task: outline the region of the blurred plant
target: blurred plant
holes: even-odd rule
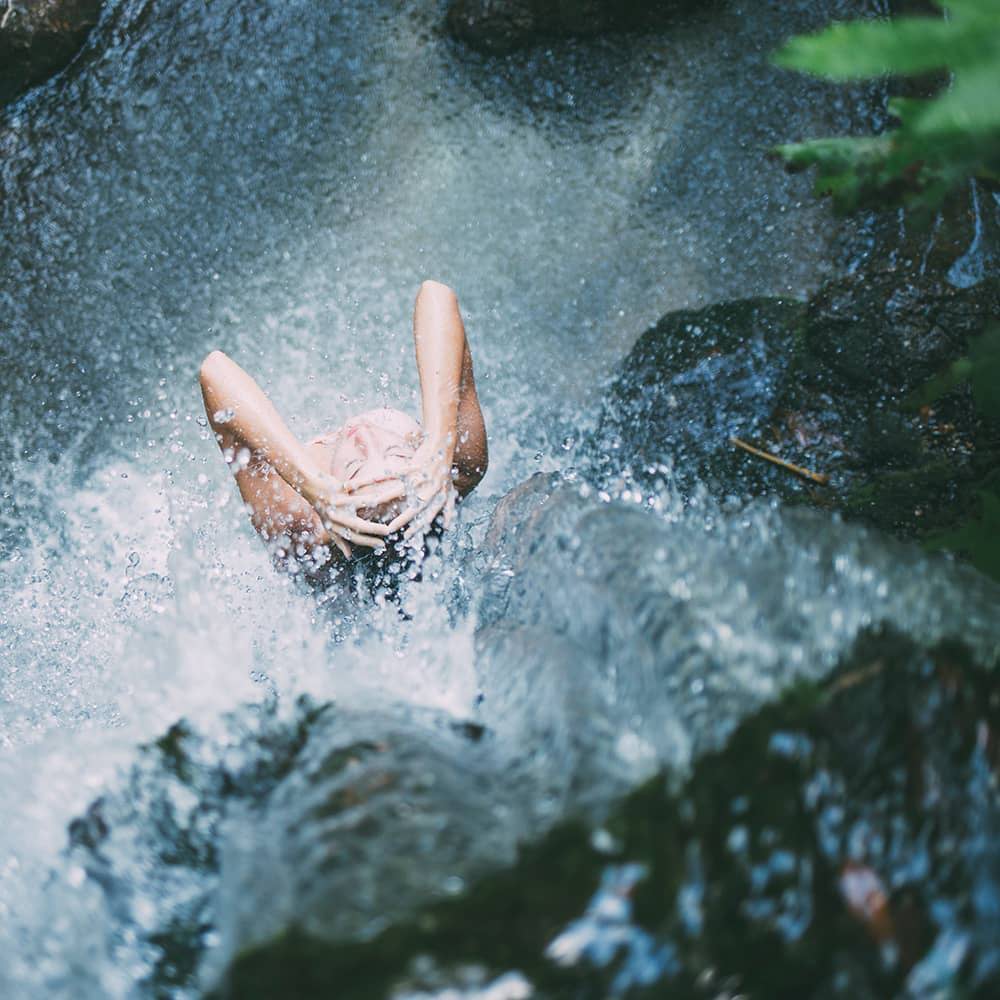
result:
[[[979,336],[969,340],[967,355],[955,361],[943,372],[915,391],[906,401],[910,407],[927,406],[968,380],[977,410],[982,417],[996,426],[1000,424],[1000,324],[994,324]],[[966,520],[950,530],[938,532],[925,539],[925,547],[932,550],[947,549],[965,553],[976,567],[1000,582],[1000,474],[995,471],[981,482],[975,492],[980,513],[978,517]]]
[[[909,76],[947,69],[951,84],[931,99],[893,98],[888,109],[899,125],[878,136],[825,138],[778,146],[774,151],[795,171],[817,166],[816,193],[831,196],[837,210],[848,211],[868,205],[907,204],[931,212],[951,190],[971,177],[1000,182],[1000,0],[934,0],[944,11],[944,18],[908,17],[834,24],[816,35],[792,37],[773,57],[776,64],[833,80],[859,80],[891,75]]]

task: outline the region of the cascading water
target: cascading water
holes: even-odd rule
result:
[[[140,751],[183,717],[212,759],[236,770],[249,759],[230,722],[247,704],[271,705],[275,726],[294,724],[300,695],[354,714],[350,738],[379,741],[381,727],[440,753],[443,772],[428,812],[455,820],[469,842],[489,812],[492,835],[478,854],[442,844],[412,896],[463,884],[455,856],[486,866],[509,859],[515,843],[575,810],[595,810],[664,763],[680,769],[792,676],[825,671],[864,625],[887,618],[923,640],[961,629],[989,656],[1000,635],[988,617],[993,593],[974,576],[817,517],[804,526],[767,507],[725,511],[708,500],[682,506],[669,487],[613,505],[574,475],[600,384],[637,334],[666,310],[741,294],[803,294],[830,270],[838,234],[803,182],[762,164],[762,150],[785,137],[844,129],[865,110],[767,68],[766,56],[784,36],[828,19],[829,4],[720,5],[681,20],[670,34],[543,46],[498,62],[466,53],[440,34],[441,7],[429,2],[342,4],[121,0],[110,2],[76,65],[0,114],[0,245],[3,407],[2,578],[0,582],[0,996],[134,996],[160,959],[150,936],[197,894],[213,893],[204,968],[171,989],[193,995],[234,949],[265,936],[287,908],[323,906],[296,893],[269,898],[266,860],[313,849],[290,841],[280,790],[268,816],[208,837],[224,854],[222,876],[163,875],[140,792],[120,792]],[[420,278],[439,277],[460,292],[492,443],[490,474],[463,509],[457,529],[395,604],[323,602],[273,571],[251,531],[201,416],[194,371],[208,349],[222,346],[260,378],[296,431],[308,436],[382,401],[417,408],[408,312]],[[67,826],[103,796],[118,819],[103,882],[68,848]],[[361,887],[348,933],[364,936],[383,918],[377,836],[356,858]],[[536,471],[570,473],[541,511],[509,501],[486,536],[499,497]],[[496,742],[466,774],[459,766],[469,749],[441,720],[482,724]],[[510,765],[524,781],[508,789],[483,777]],[[198,812],[176,789],[178,811]]]

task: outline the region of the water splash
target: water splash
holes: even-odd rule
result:
[[[826,19],[805,0],[775,11],[726,8],[669,36],[563,44],[495,63],[459,51],[436,33],[435,5],[361,2],[321,11],[300,0],[247,5],[228,0],[115,0],[72,68],[0,114],[0,303],[4,492],[0,515],[0,776],[10,808],[0,835],[0,993],[6,996],[129,996],[157,960],[147,935],[192,888],[182,881],[162,895],[161,872],[138,847],[148,817],[136,814],[111,860],[135,892],[126,911],[65,850],[67,824],[127,785],[139,751],[184,717],[206,743],[206,769],[247,762],[223,718],[243,704],[276,703],[279,721],[292,719],[300,695],[352,709],[485,721],[510,745],[519,731],[537,741],[524,764],[550,820],[572,801],[594,806],[665,759],[681,765],[700,741],[720,736],[708,695],[731,674],[757,700],[776,690],[774,631],[758,635],[756,622],[799,601],[802,613],[780,619],[792,632],[815,615],[824,629],[781,647],[833,657],[882,585],[930,629],[939,611],[909,570],[880,566],[869,582],[860,552],[871,540],[810,528],[794,536],[803,556],[772,555],[785,526],[775,512],[680,514],[671,502],[590,518],[604,553],[624,529],[651,543],[650,587],[637,632],[675,641],[682,670],[663,687],[646,648],[611,622],[599,564],[554,561],[544,585],[554,601],[566,586],[561,573],[578,573],[606,634],[582,631],[578,644],[622,651],[584,696],[598,706],[650,698],[649,717],[604,716],[577,727],[570,670],[543,670],[539,649],[570,656],[558,633],[533,644],[531,627],[572,610],[556,601],[543,615],[499,553],[476,563],[495,500],[534,471],[567,469],[589,418],[580,411],[634,337],[665,310],[728,296],[804,292],[826,274],[832,224],[807,195],[807,180],[758,170],[760,151],[792,133],[842,132],[863,108],[828,109],[806,80],[787,91],[765,59],[780,37]],[[491,435],[492,471],[464,509],[458,533],[402,598],[406,617],[384,601],[340,616],[273,570],[252,534],[202,419],[194,374],[201,356],[220,345],[248,364],[304,437],[378,403],[416,400],[407,317],[418,281],[430,275],[452,282],[464,303]],[[510,613],[535,618],[490,639],[477,614],[513,579],[522,590]],[[592,762],[566,774],[602,776],[591,801],[543,760]],[[755,538],[762,572],[730,554]],[[668,700],[679,689],[698,697],[687,717]],[[679,614],[676,630],[657,611],[661,599]],[[222,908],[237,928],[244,908]],[[646,572],[616,561],[621,577]]]

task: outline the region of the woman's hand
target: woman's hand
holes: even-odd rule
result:
[[[391,526],[364,520],[355,515],[359,507],[375,506],[376,497],[381,497],[380,502],[401,496],[403,492],[402,484],[392,481],[380,484],[372,489],[350,493],[344,489],[344,485],[326,473],[312,473],[299,491],[319,515],[325,534],[316,540],[324,544],[334,543],[348,559],[351,555],[351,543],[379,550],[385,547],[385,536],[391,533]]]
[[[388,526],[389,533],[394,533],[406,527],[403,540],[408,540],[418,533],[427,533],[438,514],[444,513],[444,526],[449,528],[453,519],[457,492],[453,483],[452,448],[426,439],[415,454],[412,465],[402,474],[401,479],[405,485],[406,507]]]

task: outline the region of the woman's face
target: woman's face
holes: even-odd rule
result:
[[[367,412],[351,419],[328,439],[330,470],[334,478],[345,483],[360,482],[397,477],[409,470],[422,435],[419,424],[401,411],[386,408]],[[359,516],[369,520],[391,519],[400,503],[394,501],[379,508],[358,510]]]

